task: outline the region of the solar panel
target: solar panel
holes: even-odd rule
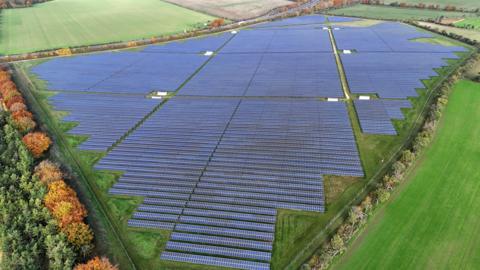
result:
[[[166,250],[173,251],[179,251],[189,253],[193,253],[209,255],[216,255],[229,257],[243,259],[247,259],[263,261],[271,261],[271,256],[270,252],[256,251],[224,247],[220,247],[208,245],[187,243],[181,242],[169,241],[166,246]]]
[[[263,263],[248,261],[224,258],[188,254],[184,253],[170,252],[162,252],[161,259],[165,260],[169,260],[185,262],[200,264],[212,265],[224,267],[244,269],[269,270],[270,268],[269,263]]]
[[[257,250],[272,251],[272,243],[258,241],[233,238],[204,235],[196,234],[181,233],[175,232],[171,234],[171,240],[176,241],[180,241],[194,243],[198,243],[214,245],[223,246],[233,246],[233,247]]]

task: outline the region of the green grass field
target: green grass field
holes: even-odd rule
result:
[[[415,20],[419,20],[434,19],[442,16],[446,17],[459,18],[474,16],[477,16],[471,13],[451,12],[437,11],[431,10],[427,10],[404,8],[386,7],[382,6],[360,5],[356,5],[350,7],[338,9],[333,10],[328,12],[328,14],[336,15],[349,16],[356,16],[368,18],[381,19],[406,20],[412,19]]]
[[[393,197],[391,201],[372,218],[363,233],[336,265],[335,269],[477,269],[480,264],[480,229],[478,217],[480,210],[480,171],[477,166],[480,162],[480,127],[477,122],[480,117],[480,85],[469,81],[462,81],[456,84],[440,126],[439,131],[430,147],[413,170],[408,181]]]
[[[462,27],[466,27],[476,29],[480,29],[480,18],[467,18],[454,24],[455,26]]]
[[[73,46],[88,45],[144,38],[175,33],[201,26],[206,22],[213,19],[213,17],[158,0],[56,0],[49,2],[35,5],[29,8],[10,9],[4,10],[0,13],[0,54],[6,54],[23,53],[41,50]]]
[[[383,3],[388,4],[394,2],[399,2],[413,4],[423,3],[427,5],[432,4],[437,4],[441,6],[452,5],[458,8],[474,9],[479,8],[480,8],[480,2],[477,0],[404,0],[400,1],[394,0],[387,0]]]

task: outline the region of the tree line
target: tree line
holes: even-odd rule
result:
[[[85,270],[89,269],[112,270],[118,268],[110,263],[108,259],[96,257],[85,263],[81,263],[92,255],[94,234],[85,220],[87,213],[85,206],[81,203],[75,191],[67,185],[59,165],[46,159],[51,142],[47,134],[36,129],[37,125],[22,96],[11,79],[8,71],[0,70],[0,101],[3,110],[0,110],[0,169],[0,227],[0,249],[3,254],[0,264],[0,269],[70,269]]]

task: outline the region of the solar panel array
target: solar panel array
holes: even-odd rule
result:
[[[188,54],[171,54],[122,52],[116,53],[98,54],[65,58],[58,58],[37,66],[33,70],[40,78],[48,81],[48,89],[53,90],[121,93],[138,94],[145,94],[152,91],[174,91],[198,69],[209,58],[202,55]]]
[[[436,76],[435,68],[439,68],[447,65],[446,58],[458,58],[454,53],[398,53],[386,52],[384,53],[368,53],[346,54],[342,55],[342,60],[350,89],[352,93],[363,94],[376,93],[382,98],[400,98],[415,97],[418,95],[416,89],[425,87],[420,79],[428,79],[432,76]]]
[[[338,31],[334,31],[335,39],[339,49],[356,50],[360,52],[415,52],[444,53],[458,51],[465,51],[465,47],[453,46],[445,46],[424,42],[416,42],[415,39],[424,38],[432,38],[433,36],[426,32],[421,32],[412,26],[395,22],[384,22],[368,27],[342,27]]]
[[[269,54],[220,54],[215,57],[191,80],[179,91],[179,95],[200,96],[233,96],[308,97],[343,97],[343,94],[333,54],[319,53],[299,53]]]
[[[159,100],[145,99],[144,97],[119,95],[97,94],[60,93],[50,98],[50,102],[56,110],[69,112],[70,114],[62,119],[65,121],[77,122],[80,124],[69,131],[70,134],[81,135],[88,135],[89,139],[78,147],[83,150],[90,150],[105,151],[124,135],[128,131],[134,127],[143,117],[153,110],[155,106],[159,104]]]
[[[358,21],[361,19],[349,17],[333,16],[328,16],[328,21],[330,22],[334,22],[338,23],[343,22],[351,22]]]
[[[265,54],[244,96],[280,96],[303,97],[344,97],[336,67],[336,63],[333,54],[328,53],[295,53],[291,54]]]
[[[269,22],[256,25],[254,28],[279,27],[288,26],[302,25],[315,24],[322,24],[326,22],[326,20],[325,16],[321,15],[308,15],[306,16],[296,17],[285,19]]]
[[[364,176],[345,104],[299,99],[256,99],[175,97],[168,102],[97,164],[96,169],[120,170],[125,172],[110,190],[109,194],[147,197],[128,222],[130,226],[174,230],[161,259],[203,263],[220,266],[253,269],[268,269],[273,243],[277,208],[324,212],[323,174]]]
[[[200,70],[198,74],[194,77],[179,91],[178,95],[211,96],[243,96],[261,60],[262,55],[258,54],[218,54],[211,61]]]
[[[298,52],[331,52],[332,50],[328,32],[321,29],[309,28],[278,28],[274,29],[260,29],[240,31],[219,53],[275,53]]]
[[[39,65],[33,69],[40,77],[49,81],[49,89],[66,91],[51,99],[57,109],[72,112],[65,120],[81,122],[71,133],[91,135],[91,139],[82,145],[81,149],[104,150],[128,134],[96,165],[97,169],[123,171],[122,177],[108,191],[112,195],[145,197],[127,224],[132,227],[165,229],[173,231],[161,259],[244,269],[269,269],[274,238],[277,209],[281,208],[323,212],[325,208],[322,174],[362,177],[363,173],[346,106],[343,102],[321,102],[317,97],[344,97],[328,33],[324,30],[325,16],[313,15],[262,24],[234,35],[230,33],[146,47],[143,51],[107,53],[56,59]],[[415,88],[424,87],[419,80],[436,74],[432,69],[446,65],[445,58],[456,58],[453,52],[463,49],[409,41],[413,38],[430,36],[403,24],[385,23],[366,28],[340,27],[334,34],[341,49],[356,49],[359,53],[341,56],[352,93],[378,93],[381,98],[404,98],[416,95]],[[411,106],[407,100],[372,100],[354,102],[364,133],[397,134],[390,120],[404,118],[401,109]],[[168,100],[133,132],[127,133],[160,102],[143,98],[149,91],[173,91],[181,87],[176,96]],[[357,19],[330,17],[330,22],[347,22]],[[217,52],[211,58],[200,54],[208,50]],[[125,93],[130,95],[99,94],[98,92]],[[70,91],[92,92],[96,93],[74,93]]]
[[[200,99],[193,100],[189,99],[174,99],[165,104],[120,144],[96,165],[96,169],[104,169],[126,171],[110,191],[111,194],[157,197],[175,200],[187,200],[208,161],[210,154],[216,146],[235,108],[239,101],[232,99],[215,100],[215,101]],[[174,221],[177,216],[173,216],[170,221]]]
[[[186,40],[170,42],[165,44],[159,45],[153,45],[149,46],[142,50],[142,52],[155,53],[201,53],[207,51],[215,51],[219,49],[229,40],[234,36],[229,33],[224,33],[222,34],[205,37],[194,38]]]
[[[355,100],[355,106],[362,130],[364,133],[373,134],[394,135],[398,134],[390,119],[404,119],[404,116],[400,108],[411,108],[411,103],[407,100]]]

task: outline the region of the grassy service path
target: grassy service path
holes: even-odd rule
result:
[[[411,174],[407,183],[380,212],[374,216],[363,233],[336,265],[335,269],[477,269],[480,264],[480,153],[480,85],[469,81],[462,81],[456,85],[448,105],[438,133],[430,148],[426,152],[421,161]]]
[[[12,9],[2,10],[0,17],[0,54],[22,53],[61,47],[98,44],[119,41],[124,41],[180,32],[202,24],[213,19],[213,17],[158,0],[57,0],[35,5],[29,8]]]

